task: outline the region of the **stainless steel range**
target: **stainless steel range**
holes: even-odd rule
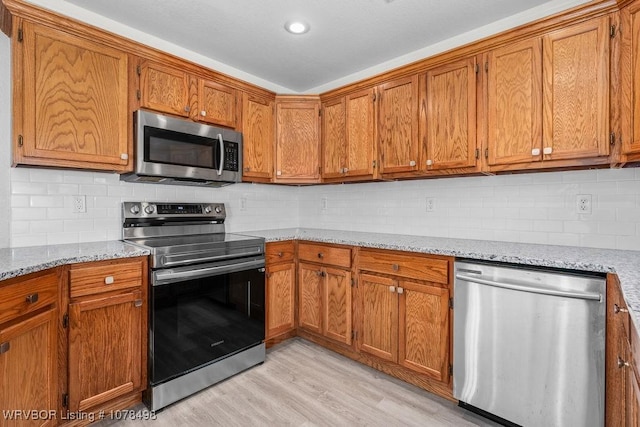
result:
[[[151,250],[150,290],[148,388],[144,401],[150,409],[155,411],[259,363],[265,360],[265,318],[264,239],[237,234],[225,233],[224,224],[226,213],[224,203],[172,203],[126,202],[122,204],[123,240]]]

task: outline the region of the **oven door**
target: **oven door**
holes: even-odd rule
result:
[[[252,257],[188,267],[153,271],[151,279],[150,346],[149,377],[151,385],[157,385],[262,343],[265,337],[265,294],[264,257]]]

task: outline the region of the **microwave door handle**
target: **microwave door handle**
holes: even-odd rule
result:
[[[218,134],[217,137],[219,142],[220,154],[220,164],[217,172],[218,176],[222,175],[224,162],[224,143],[223,138],[221,134]]]

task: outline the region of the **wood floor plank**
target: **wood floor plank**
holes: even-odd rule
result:
[[[420,426],[444,427],[451,426],[496,426],[498,425],[459,408],[450,402],[300,338],[294,338],[269,349],[266,362],[168,407],[156,414],[157,420],[104,420],[98,426],[132,427],[249,426]],[[141,411],[145,407],[135,407]]]

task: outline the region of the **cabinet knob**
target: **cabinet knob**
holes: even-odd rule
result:
[[[203,111],[200,111],[200,115],[203,117],[205,117],[207,114],[205,110],[201,110]]]
[[[278,252],[277,255],[278,257],[282,257],[283,256],[283,252]]]
[[[120,156],[121,160],[127,160],[129,159],[129,155],[126,153],[121,153]]]
[[[322,259],[324,255],[322,254],[324,253],[318,253],[318,258]]]
[[[389,286],[389,291],[391,292],[395,292],[395,286]]]
[[[184,109],[185,112],[190,112],[191,110],[190,106],[185,106]]]
[[[399,269],[399,265],[397,264],[392,264],[392,268],[394,271],[398,271]]]
[[[343,173],[346,173],[344,174],[348,173],[349,169],[345,167],[344,169],[343,167]]]
[[[250,167],[244,167],[244,172],[249,172],[250,171]]]
[[[629,365],[629,363],[618,356],[617,360],[617,364],[618,368],[622,368],[630,366]]]
[[[404,289],[402,287],[398,287],[397,289],[397,293],[399,294],[403,294],[404,293]]]
[[[140,307],[144,304],[143,303],[142,299],[138,299],[134,301],[134,306],[136,307]]]
[[[433,165],[433,161],[429,159],[429,160],[426,161],[426,165],[429,166]]]
[[[539,156],[540,154],[540,150],[539,148],[535,148],[531,150],[531,155],[534,156]]]
[[[110,285],[114,283],[114,277],[112,276],[107,276],[104,278],[104,282],[106,285]]]
[[[276,173],[277,176],[281,176],[282,173],[279,169]]]
[[[616,313],[617,314],[622,312],[623,313],[627,313],[629,312],[628,309],[624,308],[621,308],[617,303],[615,304],[613,309],[615,314]]]
[[[551,147],[545,147],[543,150],[543,154],[547,155],[552,154],[553,150],[553,148]]]
[[[409,166],[412,167],[416,166],[416,162],[415,160],[411,160],[409,163]]]
[[[0,343],[0,354],[2,354],[8,352],[10,348],[10,342],[8,341],[6,342]]]
[[[38,301],[39,297],[38,293],[34,293],[26,296],[26,302],[32,304],[32,303],[36,303]]]

